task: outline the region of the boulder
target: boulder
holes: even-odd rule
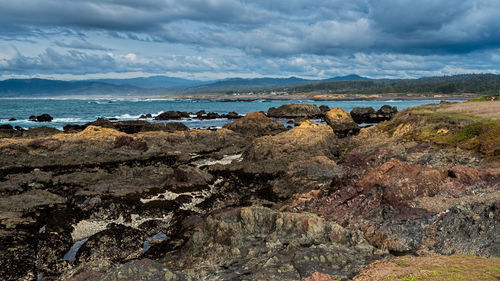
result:
[[[189,117],[189,113],[185,112],[175,111],[167,111],[165,112],[164,112],[155,117],[154,120],[177,120],[183,118],[187,118]]]
[[[397,107],[392,107],[388,105],[384,105],[376,112],[372,107],[368,107],[364,108],[356,107],[351,111],[351,116],[355,122],[359,124],[362,123],[377,123],[391,119],[394,115],[398,112]]]
[[[300,104],[290,103],[292,104],[283,105],[277,108],[272,107],[267,111],[267,116],[277,118],[297,118],[301,117],[310,119],[315,118],[322,118],[324,115],[320,109],[316,105],[312,104]]]
[[[141,119],[152,118],[152,116],[149,112],[148,114],[143,114],[138,118]]]
[[[383,105],[377,112],[377,116],[378,120],[380,120],[379,122],[388,120],[391,119],[398,111],[396,106],[392,107],[388,105]]]
[[[221,116],[224,118],[231,119],[238,119],[242,117],[242,115],[241,117],[238,113],[234,112],[230,112]]]
[[[374,123],[375,117],[376,119],[376,114],[375,110],[371,107],[366,107],[362,108],[360,107],[356,107],[351,110],[350,114],[352,118],[355,122],[359,124],[364,123]]]
[[[15,118],[11,118],[7,121],[16,121],[18,119]]]
[[[330,125],[334,132],[339,138],[343,138],[349,136],[358,134],[360,130],[359,126],[354,122],[349,113],[341,109],[333,108],[329,111],[328,111],[325,117],[326,122]]]
[[[259,112],[254,113],[249,113],[244,117],[235,121],[232,123],[224,125],[223,127],[242,134],[248,136],[255,137],[259,137],[267,135],[273,135],[277,134],[286,130],[283,124],[272,120]]]
[[[40,116],[35,116],[33,115],[29,117],[29,121],[36,122],[51,122],[53,119],[53,117],[48,114],[44,113],[46,114],[38,115]]]
[[[210,113],[199,115],[197,115],[198,118],[204,120],[215,119],[223,117],[219,114],[214,112],[208,112]]]
[[[290,163],[302,160],[306,160],[316,156],[324,156],[332,158],[339,154],[339,148],[336,136],[328,125],[316,124],[308,120],[302,123],[301,125],[290,130],[273,136],[265,136],[255,139],[243,154],[244,159],[242,163],[246,171],[273,173],[280,171],[284,171]]]
[[[330,107],[326,105],[323,105],[319,106],[319,108],[323,114],[326,114],[330,109]]]

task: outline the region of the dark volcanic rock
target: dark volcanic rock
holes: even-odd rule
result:
[[[68,124],[63,127],[63,131],[66,133],[71,133],[83,131],[86,127],[85,125]]]
[[[141,119],[152,118],[152,116],[149,112],[148,114],[143,115],[145,114],[142,114],[139,118]]]
[[[229,124],[224,125],[224,128],[226,128],[244,135],[255,137],[258,137],[266,135],[274,135],[278,133],[282,132],[286,130],[283,124],[279,122],[274,121],[267,117],[263,114],[259,112],[254,113],[249,113],[244,117]]]
[[[107,229],[91,236],[81,247],[78,252],[76,258],[79,263],[100,260],[108,260],[116,262],[129,260],[138,257],[141,253],[144,240],[144,236],[139,230],[115,223],[108,225]]]
[[[38,122],[51,122],[53,119],[53,117],[48,114],[44,113],[46,114],[44,114],[37,116],[31,116],[29,117],[29,121]]]
[[[187,118],[189,117],[189,113],[185,112],[175,111],[167,111],[165,112],[164,112],[155,117],[154,120],[177,120],[183,118]]]
[[[339,138],[343,138],[349,136],[358,134],[360,130],[359,126],[354,122],[349,113],[337,108],[334,108],[327,112],[325,117],[326,121],[332,128],[335,133]]]
[[[364,108],[356,107],[351,111],[351,116],[355,122],[359,124],[362,123],[377,123],[391,119],[394,115],[398,112],[397,107],[392,107],[388,105],[384,105],[376,112],[372,107],[368,107]]]
[[[320,118],[324,116],[321,110],[316,105],[312,104],[300,104],[290,103],[292,104],[283,105],[277,108],[272,107],[267,111],[267,116],[277,118],[299,118],[301,117],[310,119],[315,118]]]
[[[442,254],[448,255],[456,253],[500,257],[500,201],[486,201],[488,202],[468,203],[463,203],[454,207],[440,216],[438,220],[428,231],[429,240],[432,244],[429,248],[433,249]]]
[[[238,114],[239,113],[234,112],[230,112],[221,116],[224,118],[231,119],[238,119],[243,117]]]
[[[7,121],[16,121],[18,119],[15,118],[11,118]]]
[[[360,107],[356,107],[351,110],[350,114],[352,118],[355,122],[359,124],[364,123],[375,123],[374,121],[376,118],[376,114],[375,110],[371,107],[366,107],[362,108]]]

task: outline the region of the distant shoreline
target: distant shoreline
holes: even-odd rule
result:
[[[308,94],[282,95],[261,94],[259,95],[247,95],[243,94],[239,95],[217,94],[188,95],[166,96],[138,96],[134,95],[126,96],[92,95],[87,96],[75,95],[50,96],[0,97],[0,100],[35,99],[47,99],[51,100],[68,99],[76,99],[80,100],[93,99],[113,100],[114,99],[141,99],[148,100],[152,99],[165,100],[171,99],[182,100],[213,100],[221,102],[240,102],[263,101],[291,101],[300,100],[323,101],[377,101],[396,100],[400,101],[423,100],[465,100],[483,96],[480,94],[474,94],[470,93],[458,95],[445,95],[441,94],[427,95],[412,94],[404,95],[371,95],[317,94]]]

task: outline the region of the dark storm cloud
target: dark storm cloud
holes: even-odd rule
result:
[[[294,0],[286,1],[188,0],[142,1],[94,0],[80,1],[38,0],[19,0],[15,1],[0,1],[0,34],[11,36],[17,29],[18,35],[33,36],[55,28],[71,29],[78,33],[90,30],[103,30],[133,39],[203,45],[208,47],[221,46],[238,48],[250,54],[261,54],[275,56],[284,56],[302,54],[334,55],[359,52],[389,52],[427,54],[432,51],[443,53],[465,53],[480,49],[500,46],[500,22],[497,18],[500,13],[500,2],[491,0],[458,1],[454,0],[404,0],[304,1]]]

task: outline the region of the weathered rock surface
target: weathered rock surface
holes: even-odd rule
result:
[[[271,174],[280,171],[285,171],[289,164],[301,160],[307,160],[315,156],[324,156],[332,158],[339,154],[339,148],[337,138],[329,126],[317,124],[307,121],[299,126],[285,132],[272,136],[266,136],[255,139],[245,152],[243,156],[244,160],[242,163],[246,171],[250,171]]]
[[[327,124],[331,126],[336,135],[340,138],[343,138],[349,136],[358,134],[360,129],[358,125],[354,122],[349,113],[341,109],[336,108],[332,108],[331,110],[326,113],[325,118]]]
[[[298,104],[292,103],[290,104],[283,105],[277,108],[271,107],[267,112],[267,116],[277,118],[297,118],[301,117],[311,119],[316,118],[320,118],[324,115],[320,109],[316,105],[312,104]]]
[[[224,128],[226,128],[244,135],[254,137],[259,137],[267,135],[273,135],[277,134],[286,130],[283,124],[279,122],[274,121],[267,117],[263,113],[258,112],[254,113],[249,113],[244,117],[235,121],[232,123],[224,125]]]
[[[248,207],[250,208],[232,209],[217,213],[207,218],[201,230],[194,233],[180,256],[166,256],[162,262],[174,270],[181,269],[185,272],[205,280],[232,279],[259,280],[298,280],[311,275],[317,271],[324,272],[338,279],[349,278],[372,258],[381,253],[366,242],[359,233],[349,231],[334,223],[329,223],[314,215],[308,214],[282,213],[278,211],[260,207]]]

